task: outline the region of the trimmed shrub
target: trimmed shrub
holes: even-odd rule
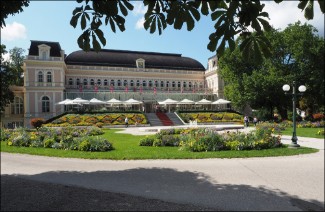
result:
[[[34,118],[32,119],[31,119],[30,123],[33,127],[37,129],[41,127],[45,122],[45,119],[41,118]]]

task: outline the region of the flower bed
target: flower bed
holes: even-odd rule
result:
[[[139,144],[141,146],[175,146],[180,148],[180,150],[184,150],[196,152],[209,151],[234,150],[257,150],[275,148],[282,147],[281,138],[280,136],[271,136],[274,132],[274,128],[261,127],[247,134],[239,132],[230,132],[219,134],[221,133],[213,129],[179,129],[163,130],[155,135],[156,136],[147,137],[141,140]]]
[[[50,127],[54,127],[77,126],[94,126],[101,127],[107,125],[124,125],[125,123],[124,124],[125,117],[128,117],[130,126],[131,125],[138,123],[136,124],[147,124],[147,120],[144,114],[130,113],[108,113],[104,114],[68,114],[61,117],[52,121],[52,122],[45,124],[42,126]]]
[[[235,113],[223,112],[210,112],[190,113],[184,113],[183,112],[179,113],[179,115],[183,120],[184,122],[189,123],[190,120],[197,120],[197,123],[206,123],[225,122],[234,122],[243,123],[243,116],[239,114]]]
[[[70,127],[57,129],[42,127],[37,131],[31,131],[27,129],[23,128],[19,128],[15,130],[7,130],[3,132],[4,136],[2,140],[6,141],[8,146],[29,147],[39,147],[59,149],[66,150],[93,151],[109,151],[114,149],[111,143],[107,140],[103,138],[98,136],[105,133],[97,127],[74,128]]]

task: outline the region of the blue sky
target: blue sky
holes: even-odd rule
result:
[[[142,20],[145,10],[141,2],[134,1],[135,9],[126,17],[126,31],[114,33],[110,31],[110,26],[105,26],[103,29],[108,44],[102,48],[140,51],[144,51],[181,54],[186,57],[190,57],[199,61],[206,67],[207,63],[207,59],[215,54],[207,49],[207,45],[209,41],[208,37],[214,30],[214,25],[209,17],[201,16],[201,19],[192,31],[188,32],[185,24],[182,30],[175,30],[170,26],[160,35],[157,33],[151,34],[142,27]],[[81,5],[74,1],[62,1],[58,2],[52,1],[31,1],[29,7],[25,8],[23,12],[12,16],[6,19],[6,27],[1,30],[1,44],[5,44],[7,51],[15,47],[19,47],[25,49],[27,55],[30,44],[30,40],[38,40],[59,42],[62,48],[68,54],[80,49],[77,44],[77,39],[81,33],[80,25],[75,29],[69,24],[74,8]],[[288,24],[293,23],[299,20],[303,23],[307,22],[312,25],[318,29],[320,36],[324,37],[324,14],[322,14],[316,2],[315,18],[311,21],[306,21],[301,10],[297,8],[298,1],[286,1],[278,5],[272,1],[266,1],[266,10],[271,18],[270,22],[275,28],[284,29]]]

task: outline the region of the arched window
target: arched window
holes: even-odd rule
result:
[[[113,80],[112,79],[110,84],[113,86],[115,86],[115,81]]]
[[[94,85],[94,79],[91,79],[90,81],[90,85]]]
[[[186,88],[186,82],[183,82],[183,87]]]
[[[68,81],[69,85],[73,85],[73,79],[71,78],[69,78],[69,83]]]
[[[146,81],[144,80],[143,79],[142,86],[144,87],[148,86],[147,85]]]
[[[118,80],[117,82],[117,86],[121,86],[121,80]]]
[[[21,97],[17,97],[17,95],[14,99],[14,101],[15,102],[11,103],[12,108],[11,109],[11,113],[14,114],[22,114],[24,113],[24,109],[23,100]]]
[[[156,88],[157,86],[158,88],[158,81],[156,81],[154,83]]]
[[[192,82],[189,82],[189,88],[193,87],[192,86]]]
[[[39,71],[38,74],[38,82],[43,82],[43,75],[42,71]]]
[[[178,82],[177,85],[179,89],[181,86],[181,82]]]
[[[175,88],[175,84],[176,85],[174,81],[172,83],[172,87]]]
[[[152,81],[150,79],[149,83],[149,87],[152,87]]]
[[[166,82],[166,86],[168,89],[169,85],[169,81]]]
[[[160,81],[160,87],[164,87],[164,81]]]
[[[42,112],[50,112],[50,101],[49,97],[45,96],[43,97],[42,98]]]
[[[136,86],[140,86],[140,80],[137,80],[136,85]]]
[[[97,85],[101,85],[101,79],[97,79]]]
[[[48,83],[52,82],[52,73],[51,72],[47,72],[47,81]]]
[[[133,87],[134,85],[134,81],[132,79],[130,82],[130,86]]]
[[[88,85],[88,80],[86,79],[83,80],[83,85],[86,85],[84,86]]]
[[[80,80],[81,79],[77,78],[76,83],[78,86],[80,84]]]
[[[124,80],[123,85],[126,86],[128,85],[128,81],[126,80]]]
[[[108,80],[106,78],[104,81],[104,86],[107,86],[108,84]]]

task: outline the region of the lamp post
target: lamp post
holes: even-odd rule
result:
[[[299,86],[298,90],[302,93],[297,93],[296,92],[296,83],[297,82],[293,81],[292,88],[292,94],[293,110],[293,128],[292,143],[288,146],[293,148],[300,147],[299,143],[298,145],[297,143],[297,139],[298,141],[296,134],[296,105],[297,95],[302,95],[303,91],[304,93],[306,91],[306,87],[303,85]],[[285,92],[287,95],[289,93],[287,93],[290,89],[290,87],[288,84],[284,84],[282,88]]]

